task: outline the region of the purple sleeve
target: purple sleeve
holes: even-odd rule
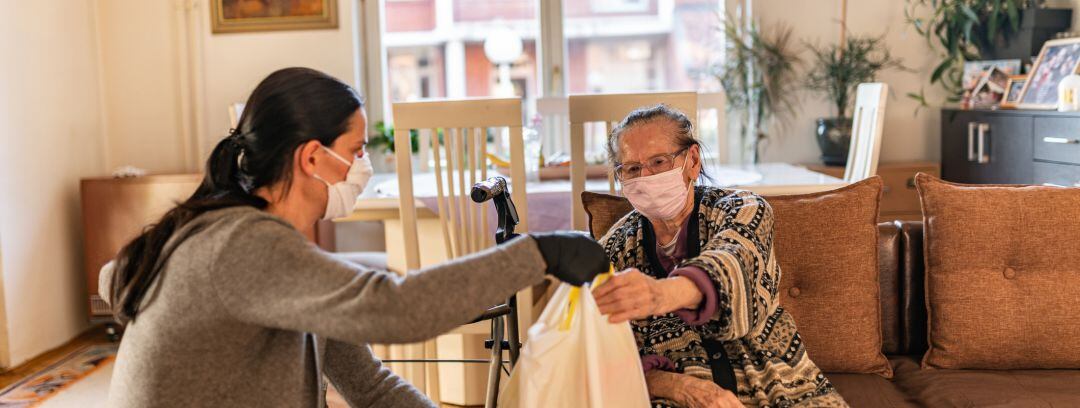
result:
[[[691,280],[701,292],[703,296],[701,304],[695,309],[684,309],[673,312],[688,324],[694,326],[701,325],[707,322],[717,312],[717,295],[715,287],[708,275],[704,270],[696,266],[685,266],[676,269],[670,273],[670,277],[682,276]]]
[[[666,357],[654,354],[650,354],[642,357],[641,361],[644,373],[647,373],[652,370],[658,370],[674,372],[675,370],[674,364]]]

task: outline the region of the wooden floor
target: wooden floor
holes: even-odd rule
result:
[[[0,390],[55,363],[69,354],[88,345],[105,344],[110,342],[104,325],[98,325],[91,328],[76,338],[61,346],[32,359],[25,363],[11,369],[0,372]]]

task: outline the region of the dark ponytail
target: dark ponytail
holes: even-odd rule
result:
[[[123,324],[134,320],[150,287],[157,278],[170,254],[164,252],[166,242],[184,225],[206,212],[243,205],[265,210],[269,203],[254,193],[259,188],[285,181],[287,189],[291,179],[291,163],[294,150],[313,139],[329,147],[337,138],[348,131],[349,120],[363,105],[362,99],[351,87],[328,75],[306,68],[288,68],[274,72],[258,85],[246,103],[237,128],[217,144],[208,158],[203,180],[192,196],[169,211],[158,221],[121,249],[117,257],[109,295],[115,317]]]

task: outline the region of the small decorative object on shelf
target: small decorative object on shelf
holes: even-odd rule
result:
[[[1007,75],[1017,75],[1022,73],[1021,69],[1022,67],[1021,60],[1017,59],[1012,59],[1008,60],[992,60],[968,61],[964,63],[963,76],[962,82],[964,90],[973,91],[980,85],[991,71],[995,69]]]
[[[1069,112],[1080,111],[1080,76],[1074,73],[1062,79],[1058,86],[1058,111],[1063,112]]]
[[[1018,107],[1024,109],[1054,109],[1058,107],[1058,85],[1065,77],[1076,73],[1080,65],[1080,38],[1051,40],[1046,42],[1032,68],[1019,100]]]
[[[1022,89],[1027,79],[1027,75],[1014,75],[1009,77],[1005,92],[999,106],[1002,109],[1016,109]]]
[[[985,109],[997,107],[1002,100],[1007,87],[1010,74],[995,66],[990,68],[990,70],[984,73],[972,91],[972,107]]]

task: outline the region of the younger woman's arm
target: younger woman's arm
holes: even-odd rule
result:
[[[329,338],[355,343],[409,343],[425,340],[464,324],[519,290],[542,281],[546,264],[533,238],[521,237],[507,244],[402,276],[388,272],[359,268],[341,261],[317,248],[282,220],[252,214],[247,220],[237,223],[217,251],[206,277],[208,286],[214,288],[207,298],[219,302],[236,319],[260,326],[315,333]]]

